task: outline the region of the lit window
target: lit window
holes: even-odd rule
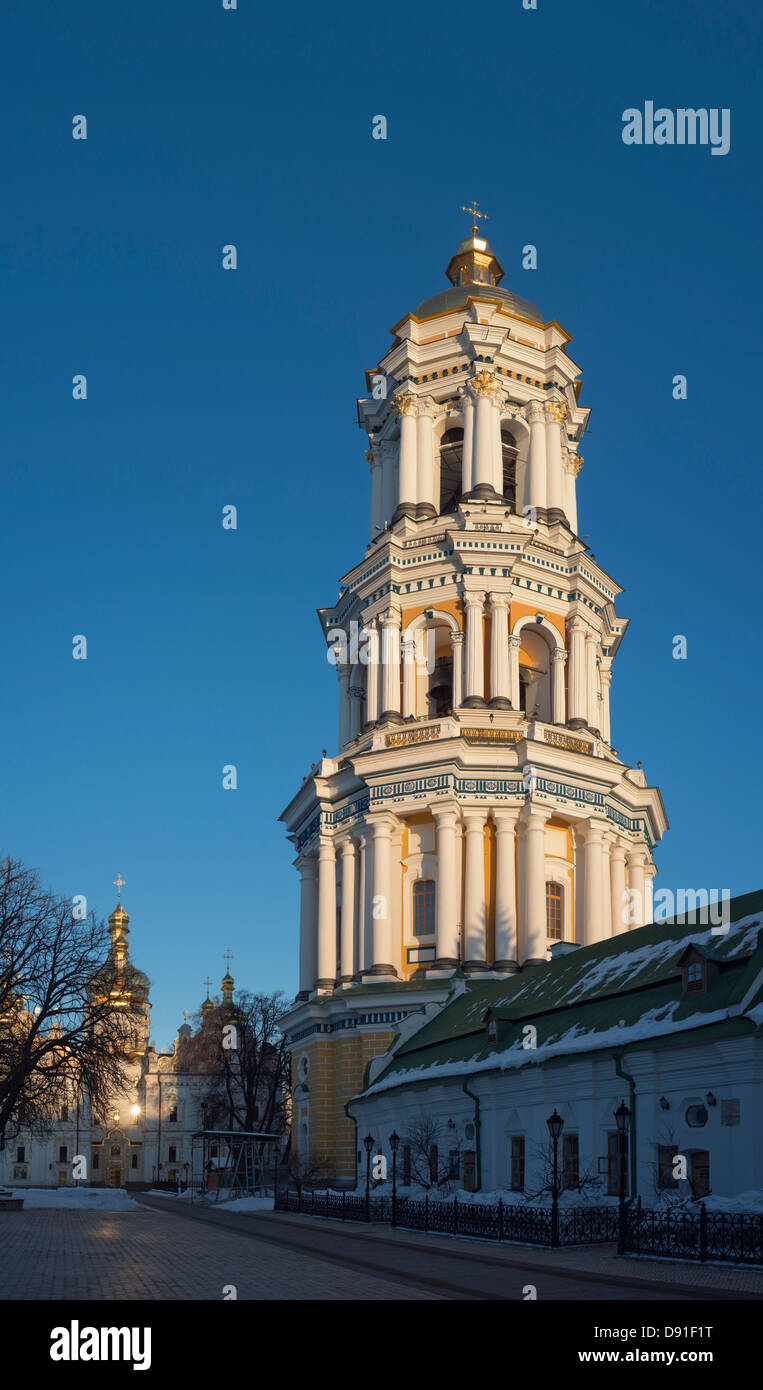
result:
[[[435,930],[435,880],[418,880],[413,887],[413,936],[424,936],[434,934]]]
[[[177,1123],[178,1119],[178,1108],[177,1104],[171,1104],[169,1108],[169,1123]]]
[[[546,883],[546,917],[547,937],[553,940],[563,940],[563,890],[561,885],[554,883]]]

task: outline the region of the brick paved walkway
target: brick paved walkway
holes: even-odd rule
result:
[[[35,1209],[0,1216],[0,1300],[157,1300],[223,1300],[223,1286],[236,1285],[238,1299],[291,1300],[360,1300],[437,1299],[440,1294],[401,1286],[392,1278],[343,1269],[302,1252],[282,1249],[231,1230],[181,1219],[157,1210],[121,1213]]]

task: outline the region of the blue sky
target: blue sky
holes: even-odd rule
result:
[[[4,621],[2,844],[62,892],[83,894],[106,915],[121,870],[136,962],[152,976],[156,1044],[169,1044],[185,1008],[197,1008],[207,972],[218,982],[229,945],[237,982],[258,989],[297,987],[297,876],[278,816],[336,730],[336,675],[326,662],[315,607],[334,601],[339,576],[361,556],[367,535],[368,473],[353,405],[399,318],[445,285],[444,269],[468,223],[457,207],[477,197],[508,285],[566,327],[583,374],[581,402],[593,408],[579,488],[580,523],[598,559],[626,589],[618,608],[633,621],[615,664],[612,698],[614,745],[661,787],[672,826],[659,852],[659,886],[749,889],[759,886],[759,418],[760,336],[758,17],[748,4],[571,4],[545,0],[531,13],[517,0],[479,6],[267,7],[245,0],[229,13],[215,0],[106,6],[48,3],[4,16],[0,236]],[[622,111],[645,104],[731,108],[731,153],[714,158],[707,147],[624,147]],[[237,244],[238,271],[220,270],[221,246]],[[71,378],[87,373],[88,402],[73,402]],[[239,790],[221,790],[221,768],[236,763]],[[238,506],[238,531],[222,531],[221,507]],[[538,271],[521,269],[521,248],[538,245]],[[88,116],[88,141],[71,139],[73,115]],[[671,399],[674,374],[687,374],[688,401]],[[72,660],[72,636],[87,635],[88,661]],[[371,139],[373,115],[387,115],[388,140]],[[688,660],[672,660],[673,635],[688,637]]]

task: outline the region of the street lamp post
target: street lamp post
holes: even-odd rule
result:
[[[374,1143],[374,1139],[369,1133],[363,1141],[366,1151],[366,1199],[365,1203],[366,1209],[366,1221],[370,1222],[370,1170],[371,1154]]]
[[[546,1121],[553,1144],[553,1170],[552,1193],[551,1228],[551,1246],[559,1246],[558,1211],[559,1185],[558,1176],[558,1143],[564,1124],[564,1120],[555,1109],[553,1113]]]
[[[618,1165],[619,1169],[618,1180],[619,1210],[618,1233],[618,1254],[623,1255],[625,1251],[626,1237],[625,1178],[625,1168],[627,1156],[627,1139],[631,1117],[631,1112],[622,1100],[620,1105],[614,1113],[618,1132]]]
[[[392,1162],[393,1166],[392,1175],[392,1202],[391,1225],[395,1227],[396,1221],[396,1157],[400,1139],[399,1135],[394,1130],[390,1136],[389,1142],[392,1154]]]

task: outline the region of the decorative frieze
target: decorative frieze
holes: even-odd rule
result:
[[[474,744],[515,744],[520,742],[525,736],[523,731],[494,728],[461,728],[461,736],[468,742]]]
[[[385,738],[385,745],[388,747],[419,743],[440,738],[441,725],[437,724],[420,728],[405,730],[401,732],[388,734]]]
[[[544,734],[545,742],[564,749],[589,754],[593,753],[593,744],[553,730],[545,729]]]

